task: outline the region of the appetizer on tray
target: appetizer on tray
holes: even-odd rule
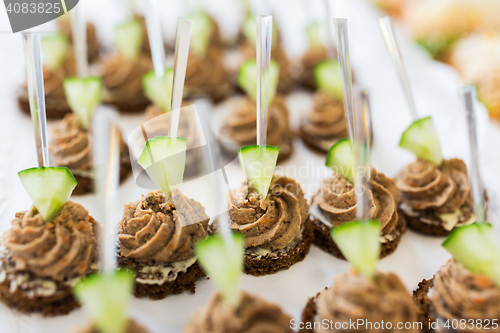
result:
[[[78,183],[66,167],[41,167],[24,170],[17,174],[33,202],[33,207],[27,211],[17,213],[11,223],[12,225],[1,238],[0,265],[0,300],[9,307],[24,313],[32,313],[37,312],[47,316],[66,314],[79,306],[72,292],[72,288],[81,278],[98,270],[97,237],[99,225],[82,205],[67,200]]]
[[[136,271],[134,294],[138,297],[148,297],[152,299],[159,299],[188,290],[195,293],[196,281],[206,275],[198,264],[194,249],[194,245],[197,241],[206,237],[209,220],[209,216],[205,213],[205,209],[199,202],[185,196],[178,188],[182,183],[185,166],[187,139],[179,137],[175,139],[164,136],[157,136],[147,142],[142,154],[138,161],[155,184],[159,187],[160,191],[152,192],[142,196],[140,200],[125,205],[122,219],[119,225],[119,248],[118,252],[119,264],[122,268],[129,268]]]

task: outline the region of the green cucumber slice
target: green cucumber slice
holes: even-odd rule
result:
[[[77,184],[76,179],[67,167],[36,167],[17,172],[23,186],[27,192],[37,210],[41,215],[45,222],[51,221],[58,213],[63,206],[67,201]]]
[[[90,123],[94,109],[102,102],[102,79],[99,77],[86,77],[84,78],[72,77],[70,78],[66,78],[63,83],[66,96],[68,103],[73,112],[77,115],[84,129],[87,129]]]
[[[401,138],[399,146],[414,153],[416,156],[431,162],[439,166],[442,163],[443,159],[437,131],[430,116],[425,118],[419,119],[413,122],[403,134]]]
[[[323,43],[321,39],[321,28],[320,24],[316,23],[313,23],[307,27],[306,32],[308,38],[309,44],[311,48],[321,48],[323,47]]]
[[[231,233],[231,239],[226,239],[220,234],[213,235],[196,243],[195,250],[199,261],[208,275],[215,283],[227,301],[234,305],[238,305],[239,295],[238,285],[243,268],[243,257],[245,249],[245,240],[243,235],[238,233]]]
[[[99,331],[107,333],[121,333],[125,332],[127,327],[126,310],[131,300],[134,281],[134,275],[130,272],[122,270],[109,274],[101,273],[89,276],[77,284],[74,288],[74,292],[77,298],[89,315],[94,320]]]
[[[61,67],[66,56],[69,50],[69,41],[67,36],[61,32],[57,32],[57,33],[45,35],[41,37],[41,47],[43,55],[43,61],[46,66],[53,70],[57,69]]]
[[[212,35],[214,30],[214,24],[211,17],[206,13],[201,11],[191,14],[187,17],[192,21],[192,32],[190,42],[190,50],[196,55],[201,56],[205,54],[209,44]]]
[[[494,280],[500,287],[500,247],[495,237],[495,232],[492,225],[486,222],[478,222],[473,224],[455,228],[443,243],[442,245],[448,252],[452,254],[454,258],[472,272],[476,274],[480,274],[488,276]]]
[[[341,74],[339,64],[337,60],[327,60],[316,65],[314,69],[314,76],[316,85],[319,89],[328,93],[339,100],[343,100],[343,94]]]
[[[327,154],[325,165],[330,168],[335,172],[343,176],[351,182],[354,182],[355,170],[356,169],[353,149],[351,141],[347,137],[336,142],[330,149]]]
[[[340,226],[333,228],[331,232],[331,236],[345,257],[354,267],[357,271],[369,279],[373,277],[376,271],[376,265],[380,256],[380,240],[381,226],[379,222],[375,220],[369,220],[367,221],[357,221],[349,222]]]
[[[247,176],[249,182],[261,197],[266,198],[274,172],[280,148],[268,145],[264,146],[252,145],[240,149],[238,154],[240,163]]]
[[[158,136],[148,140],[142,153],[137,163],[144,168],[151,179],[166,196],[170,196],[172,192],[182,184],[185,165],[187,142],[186,138],[177,137],[175,141],[170,137],[166,136]]]
[[[255,101],[257,97],[257,69],[256,60],[248,60],[243,63],[240,68],[238,72],[237,82],[240,87]],[[276,94],[279,78],[279,66],[277,62],[273,60],[271,60],[269,72],[269,103],[271,103],[274,98]]]
[[[143,37],[143,30],[142,26],[140,22],[136,20],[131,20],[126,22],[115,27],[114,34],[114,43],[118,51],[125,60],[129,61],[135,61],[139,55]]]
[[[243,23],[242,28],[242,32],[247,41],[252,45],[256,45],[256,34],[257,36],[256,27],[256,18],[249,15],[245,20]],[[271,47],[274,47],[278,41],[279,32],[276,24],[273,24],[272,28]]]
[[[162,110],[166,112],[170,111],[171,103],[171,99],[173,80],[173,68],[166,68],[163,77],[157,77],[154,71],[151,71],[144,75],[143,80],[143,86],[145,94],[150,100]]]

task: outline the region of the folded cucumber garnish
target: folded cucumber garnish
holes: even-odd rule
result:
[[[195,246],[195,250],[199,261],[208,275],[215,283],[227,301],[234,306],[238,305],[239,297],[239,293],[238,286],[243,268],[243,256],[245,248],[245,240],[242,234],[236,233],[231,233],[231,239],[226,239],[220,234],[216,234],[198,242]]]
[[[48,66],[52,70],[54,70],[61,67],[66,56],[69,50],[69,41],[67,36],[61,32],[57,32],[57,33],[45,35],[41,38],[41,46],[43,54],[43,60],[44,64]]]
[[[237,82],[240,87],[254,100],[256,100],[257,94],[257,68],[255,60],[248,60],[242,64],[238,72]],[[269,72],[269,103],[271,103],[276,93],[279,79],[279,66],[277,62],[273,60],[271,60]]]
[[[249,182],[261,197],[266,198],[274,172],[280,148],[268,145],[264,146],[252,145],[240,149],[238,154],[240,163],[247,176]]]
[[[135,20],[131,20],[117,26],[114,31],[114,43],[118,51],[125,60],[130,61],[135,61],[139,55],[143,37],[143,29],[139,21]]]
[[[414,121],[403,134],[399,146],[412,152],[416,155],[416,156],[431,162],[439,166],[442,163],[443,159],[437,131],[432,121],[432,116]]]
[[[256,18],[249,15],[245,20],[243,23],[242,27],[242,31],[244,36],[251,45],[256,45]],[[272,36],[271,47],[274,47],[278,41],[279,32],[278,32],[276,24],[273,24],[272,29]]]
[[[313,23],[307,27],[306,31],[308,38],[309,44],[311,48],[322,48],[323,44],[321,40],[321,36],[320,32],[321,30],[321,26],[317,23]]]
[[[338,141],[331,147],[327,154],[325,165],[352,182],[354,181],[355,169],[354,154],[352,145],[351,141],[347,138]]]
[[[156,105],[162,110],[166,112],[170,111],[171,103],[171,99],[173,80],[173,68],[167,68],[164,73],[162,77],[157,77],[154,71],[151,71],[144,75],[143,80],[143,85],[144,91],[147,97]]]
[[[185,163],[187,144],[187,138],[177,137],[175,141],[170,137],[166,136],[158,136],[148,140],[142,153],[137,163],[144,168],[151,179],[166,196],[170,196],[172,192],[182,184],[185,167]]]
[[[190,42],[190,48],[193,53],[197,55],[204,55],[207,49],[212,35],[214,30],[214,24],[210,16],[206,12],[200,11],[187,16],[192,22],[192,32]]]
[[[126,311],[132,297],[131,293],[133,288],[134,280],[134,275],[127,271],[115,271],[112,275],[101,273],[89,276],[77,284],[74,288],[74,292],[77,298],[84,308],[94,321],[99,332],[108,333],[122,333],[126,331],[127,327]]]
[[[42,217],[45,222],[51,221],[58,213],[63,206],[67,201],[77,184],[76,179],[67,167],[38,167],[24,170],[19,172],[18,175],[25,189],[32,200],[35,207]]]
[[[495,237],[495,232],[492,225],[486,222],[477,222],[473,224],[455,228],[443,243],[442,245],[446,250],[452,254],[454,258],[472,272],[476,274],[486,275],[492,279],[500,286],[500,247]]]
[[[102,79],[99,77],[86,77],[82,78],[76,77],[72,77],[64,79],[64,89],[68,103],[73,112],[77,115],[84,129],[87,129],[90,123],[95,107],[102,103]]]
[[[331,236],[345,257],[354,267],[357,271],[369,279],[374,276],[376,269],[376,265],[380,256],[380,240],[381,226],[379,222],[375,220],[368,220],[366,221],[357,221],[349,222],[340,226],[333,228],[331,232]]]
[[[316,65],[314,69],[314,74],[315,82],[318,88],[330,94],[339,100],[343,100],[343,94],[341,76],[339,64],[337,60],[327,60]]]

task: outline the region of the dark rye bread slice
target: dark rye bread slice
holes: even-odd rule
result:
[[[65,99],[59,99],[51,98],[46,96],[45,103],[46,101],[46,115],[47,119],[62,119],[65,115],[71,111]],[[18,93],[18,99],[17,97],[19,107],[24,114],[30,115],[30,107],[26,89],[21,88]]]
[[[315,332],[314,327],[315,319],[317,312],[316,298],[318,297],[320,293],[319,293],[314,297],[309,298],[307,302],[301,315],[301,324],[303,328],[298,332],[302,333],[313,333]],[[324,288],[327,289],[329,288]]]
[[[436,319],[431,309],[431,305],[427,295],[430,289],[433,285],[433,278],[429,279],[430,280],[423,279],[418,285],[417,289],[413,291],[412,295],[417,309],[418,320],[422,323],[422,333],[431,333],[437,331],[429,326],[429,322],[434,322]]]
[[[176,279],[159,284],[144,284],[137,281],[135,282],[134,295],[139,298],[147,297],[153,300],[163,299],[170,295],[179,294],[187,290],[192,294],[194,294],[196,289],[196,281],[206,276],[205,272],[197,262],[196,262],[188,268],[185,272],[179,272]],[[144,263],[140,263],[132,259],[119,256],[118,261],[120,267],[130,269],[137,271],[147,265]]]
[[[33,274],[27,271],[15,271],[15,264],[7,250],[0,251],[0,301],[9,307],[25,314],[38,313],[44,316],[51,316],[64,315],[69,313],[80,306],[73,294],[71,284],[60,281],[57,281],[50,278],[43,278],[44,284],[52,282],[55,286],[54,293],[47,295],[42,295],[35,293],[33,285],[39,278]],[[89,274],[95,272],[93,269]],[[0,243],[0,247],[4,248]]]
[[[115,107],[122,113],[134,113],[143,112],[150,103],[150,102],[145,96],[141,96],[133,100],[127,99],[108,98],[102,101],[104,103]]]
[[[95,183],[93,178],[82,176],[84,175],[73,174],[77,182],[77,185],[73,191],[72,195],[83,195],[95,192],[94,191],[94,183]],[[127,179],[130,174],[132,173],[132,169],[128,147],[127,146],[127,150],[120,152],[120,165],[119,178],[120,184]]]
[[[309,218],[305,223],[301,239],[293,246],[288,249],[285,253],[278,256],[272,256],[268,254],[259,258],[254,254],[247,251],[245,252],[244,265],[244,272],[249,275],[258,276],[272,274],[282,270],[288,269],[294,264],[303,260],[309,251],[310,246],[313,241],[314,233],[312,222]]]
[[[0,284],[0,300],[10,308],[16,309],[19,312],[28,314],[33,313],[40,313],[44,316],[51,316],[64,315],[79,307],[79,303],[73,295],[71,287],[67,285],[57,284],[57,289],[55,294],[51,296],[40,296],[30,297],[18,287],[12,294],[9,290],[12,281],[8,278]]]
[[[413,230],[426,235],[439,236],[448,236],[452,230],[448,230],[443,227],[443,222],[436,212],[430,210],[421,212],[419,212],[418,216],[413,216],[407,213],[402,209],[400,209],[401,213],[405,215],[407,222],[409,228]],[[465,208],[464,216],[469,216],[464,219],[467,220],[473,213],[473,209],[470,205]],[[459,222],[458,226],[461,224]]]
[[[331,254],[340,259],[345,259],[345,258],[331,236],[331,228],[327,226],[318,219],[310,215],[313,219],[314,233],[314,244],[316,245],[326,252]],[[381,244],[381,251],[380,258],[383,258],[393,253],[396,249],[400,241],[401,237],[406,232],[406,220],[403,214],[398,211],[398,220],[393,232],[396,236],[393,240]]]

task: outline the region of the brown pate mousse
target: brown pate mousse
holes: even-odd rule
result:
[[[86,25],[87,52],[88,56],[88,61],[93,62],[99,58],[99,53],[100,45],[97,37],[96,28],[94,24],[87,22]],[[59,30],[67,36],[71,44],[73,43],[71,28],[71,24],[70,20],[65,20],[58,19],[56,22],[58,30]]]
[[[127,326],[124,332],[125,333],[148,333],[149,331],[143,326],[139,324],[135,321],[132,319],[128,319],[127,322]],[[75,333],[101,333],[93,323],[82,329],[77,330]]]
[[[61,120],[56,122],[52,128],[52,141],[49,149],[55,161],[55,165],[67,167],[77,179],[79,183],[75,189],[74,194],[82,194],[83,188],[79,187],[81,178],[94,179],[92,156],[92,138],[90,132],[83,128],[77,115],[73,113],[69,113]],[[130,165],[130,159],[127,147],[120,134],[120,166]],[[120,179],[124,179],[126,175],[121,172]],[[92,192],[90,190],[83,192]],[[120,171],[124,171],[123,167]]]
[[[225,332],[238,333],[255,332],[278,333],[293,332],[290,326],[291,317],[282,311],[280,307],[272,303],[266,301],[257,296],[252,295],[242,290],[238,307],[234,307],[226,301],[220,293],[214,294],[208,304],[203,308],[197,311],[188,323],[184,329],[184,333],[212,333]]]
[[[466,165],[461,159],[444,160],[439,167],[432,163],[418,158],[415,162],[405,167],[401,173],[395,179],[396,183],[402,194],[401,209],[407,216],[410,227],[425,231],[419,224],[438,227],[437,235],[446,235],[456,226],[468,224],[475,221],[471,200]]]
[[[139,201],[125,205],[123,217],[119,225],[119,253],[121,257],[120,262],[128,265],[138,267],[136,281],[145,284],[161,284],[167,281],[175,280],[179,272],[185,271],[196,262],[194,245],[197,241],[206,237],[209,217],[205,212],[205,208],[198,202],[183,195],[180,191],[176,189],[171,196],[167,197],[161,191],[151,192],[143,196]]]
[[[314,104],[313,109],[304,116],[300,128],[300,134],[305,143],[314,148],[326,153],[338,139],[347,137],[347,127],[343,103],[342,101],[323,91],[319,91],[314,94]]]
[[[66,113],[70,112],[70,109],[66,99],[63,82],[66,77],[74,76],[76,72],[75,69],[74,53],[69,51],[61,67],[56,69],[51,69],[44,64],[43,69],[44,89],[46,104],[47,118],[62,118]],[[18,95],[18,101],[21,108],[25,113],[30,113],[29,98],[26,83],[24,83],[20,89]]]
[[[304,54],[301,59],[302,70],[301,79],[303,84],[307,87],[311,89],[315,89],[316,85],[314,75],[314,70],[315,66],[324,61],[327,60],[327,52],[325,47],[319,46],[321,47],[310,47]]]
[[[192,53],[189,54],[185,78],[186,94],[190,96],[207,94],[217,102],[225,98],[228,94],[230,90],[230,85],[228,73],[224,66],[222,52],[217,48],[209,47],[204,55],[199,55]]]
[[[440,322],[444,324],[443,320],[450,320],[450,325],[453,320],[459,321],[465,319],[469,325],[469,320],[481,321],[483,326],[482,328],[475,324],[472,330],[469,328],[461,329],[459,324],[455,331],[460,332],[480,333],[485,332],[500,332],[500,328],[495,329],[492,320],[500,321],[500,289],[491,278],[483,275],[474,274],[467,269],[455,260],[451,259],[444,265],[440,269],[435,275],[433,279],[433,286],[428,295],[432,311],[440,318]],[[488,320],[491,324],[486,329],[485,327]]]
[[[138,59],[132,62],[125,60],[120,54],[116,54],[109,57],[105,58],[101,64],[101,74],[104,87],[103,102],[115,105],[124,112],[142,111],[150,103],[144,94],[142,82],[144,75],[153,68],[151,58],[141,54]]]
[[[34,296],[50,296],[58,291],[55,283],[68,283],[93,271],[92,267],[97,261],[97,240],[98,224],[83,206],[68,200],[64,205],[58,215],[50,222],[44,222],[41,216],[34,207],[28,211],[17,213],[11,227],[2,237],[2,242],[7,250],[7,256],[2,263],[0,274],[0,283],[7,279],[11,280],[10,291],[13,292],[18,288],[31,292]]]
[[[229,219],[231,229],[241,232],[245,237],[247,251],[258,248],[274,251],[282,249],[293,243],[295,239],[300,237],[308,217],[309,206],[299,183],[292,179],[284,176],[274,176],[271,182],[270,189],[266,198],[261,198],[254,188],[245,181],[240,189],[234,190],[229,198]]]
[[[256,108],[256,102],[247,96],[238,100],[238,106],[229,114],[221,131],[220,141],[229,141],[234,142],[242,147],[256,144],[257,138],[257,132],[256,123],[257,119]],[[278,159],[279,162],[285,160],[291,153],[293,149],[292,142],[293,134],[290,128],[289,121],[289,113],[284,99],[281,95],[277,95],[270,104],[268,112],[267,144],[280,147],[280,151]]]
[[[355,332],[418,332],[418,329],[397,329],[397,323],[413,323],[417,321],[417,313],[410,295],[401,281],[395,274],[391,273],[386,274],[377,272],[372,281],[368,280],[363,276],[356,273],[343,273],[335,279],[333,286],[321,292],[315,299],[316,313],[314,321],[321,323],[325,320],[329,322],[338,323],[361,320],[375,324],[383,321],[387,327],[388,323],[392,323],[393,329],[387,331],[368,327],[357,330]],[[330,330],[324,327],[316,328],[313,332],[346,332],[350,330],[336,329],[334,323]]]
[[[400,200],[400,193],[393,180],[372,168],[368,193],[370,209],[369,212],[370,218],[378,220],[381,224],[382,228],[381,243],[389,242],[400,236],[400,231],[397,227],[399,219],[397,208]],[[329,227],[332,228],[356,219],[356,198],[354,185],[342,176],[334,172],[330,178],[322,179],[320,191],[313,198],[313,204],[316,204],[323,213],[324,216],[328,217]]]

